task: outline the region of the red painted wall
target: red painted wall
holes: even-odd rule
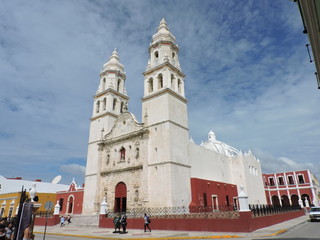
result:
[[[191,181],[191,195],[192,199],[190,205],[191,206],[204,206],[206,201],[207,206],[213,206],[212,194],[217,196],[218,205],[222,205],[226,206],[227,204],[231,207],[235,200],[232,200],[238,196],[237,189],[236,185],[226,183],[207,180],[196,178],[191,178],[190,183]],[[228,204],[227,201],[227,195],[229,202]],[[204,199],[206,196],[206,200]]]
[[[70,187],[68,191],[65,191],[57,192],[57,201],[60,201],[60,199],[63,199],[62,209],[60,212],[61,215],[72,214],[81,214],[82,212],[83,204],[84,188],[76,189],[74,183],[71,183]],[[69,213],[68,200],[72,195],[73,201],[72,206],[73,210],[72,213]]]
[[[38,226],[45,226],[46,221],[47,221],[47,226],[53,226],[59,224],[60,221],[59,216],[60,215],[52,215],[54,216],[50,217],[46,220],[47,219],[44,217],[36,217],[35,220],[35,225]]]
[[[274,215],[257,217],[253,218],[251,215],[251,212],[240,212],[240,217],[235,219],[190,219],[178,218],[174,219],[170,218],[162,219],[152,219],[152,223],[150,223],[151,229],[158,230],[169,230],[192,231],[203,231],[226,232],[251,232],[261,228],[269,226],[304,215],[304,210],[300,210],[302,211],[291,212]],[[137,219],[133,219],[127,218],[127,229],[140,229],[142,230],[144,226],[144,222],[142,218]],[[105,215],[100,215],[99,228],[112,228],[114,227],[112,218],[106,218]]]

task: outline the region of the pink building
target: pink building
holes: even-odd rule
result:
[[[310,170],[302,170],[300,171],[295,171],[285,172],[270,174],[263,174],[264,183],[266,196],[268,204],[279,205],[283,206],[298,205],[302,206],[307,207],[314,205],[318,206],[319,204],[320,190],[319,181]]]

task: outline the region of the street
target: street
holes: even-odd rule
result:
[[[266,239],[270,240],[277,239],[288,239],[293,240],[298,239],[300,240],[305,239],[309,240],[316,239],[320,239],[320,222],[312,222],[306,221],[292,228],[288,229],[288,231],[282,234],[275,236],[263,237],[265,236],[257,237],[245,237],[239,238],[237,239],[247,240]],[[68,236],[56,235],[47,234],[45,237],[46,240],[72,240],[79,239],[79,237],[72,237]],[[131,239],[127,237],[129,236],[123,236],[116,234],[112,237],[108,236],[108,239],[127,239],[125,238]],[[43,240],[43,234],[36,234],[35,240]],[[90,238],[81,237],[81,239],[86,240],[92,239],[92,237]],[[158,238],[155,236],[148,236],[152,238]],[[171,239],[169,238],[160,238],[160,237],[157,239]],[[182,235],[180,239],[185,239]],[[175,239],[178,239],[177,236],[175,236]],[[197,240],[198,237],[193,238]],[[191,239],[193,239],[189,237],[188,237],[186,238]],[[101,238],[94,238],[97,239],[103,239]],[[202,237],[203,240],[206,237]],[[68,234],[67,232],[64,234]],[[143,238],[145,237],[141,237],[141,239]]]

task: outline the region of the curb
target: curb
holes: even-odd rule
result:
[[[135,240],[139,240],[143,239],[148,240],[155,240],[164,239],[168,240],[187,239],[213,239],[232,238],[242,238],[242,236],[234,235],[229,235],[209,236],[204,236],[184,237],[159,237],[135,238],[123,238],[113,237],[93,236],[79,235],[73,234],[53,233],[48,233],[47,231],[46,235],[56,235],[60,236],[79,237],[84,238],[101,239],[120,240],[126,239]],[[43,232],[39,232],[35,231],[33,233],[39,234],[43,234]]]

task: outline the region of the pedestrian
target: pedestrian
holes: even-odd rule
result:
[[[11,240],[11,237],[13,233],[13,223],[11,222],[9,222],[6,229],[6,240]]]
[[[5,240],[6,232],[5,225],[3,221],[1,221],[0,224],[0,240]]]
[[[24,233],[23,238],[22,240],[32,240],[33,238],[31,236],[31,226],[29,225],[24,229]]]
[[[120,231],[120,214],[116,215],[118,216],[115,216],[113,221],[115,230],[113,233],[119,233]]]
[[[65,222],[65,220],[64,216],[61,216],[60,221],[60,227],[64,226]]]
[[[148,228],[151,233],[151,227],[150,229],[149,225],[151,222],[150,218],[145,212],[144,217],[144,232],[146,232],[146,228]]]
[[[126,222],[127,218],[125,214],[124,213],[121,217],[120,221],[123,231],[123,233],[128,233],[126,232],[127,220]]]
[[[67,220],[68,224],[71,223],[71,217],[72,216],[68,215]]]

